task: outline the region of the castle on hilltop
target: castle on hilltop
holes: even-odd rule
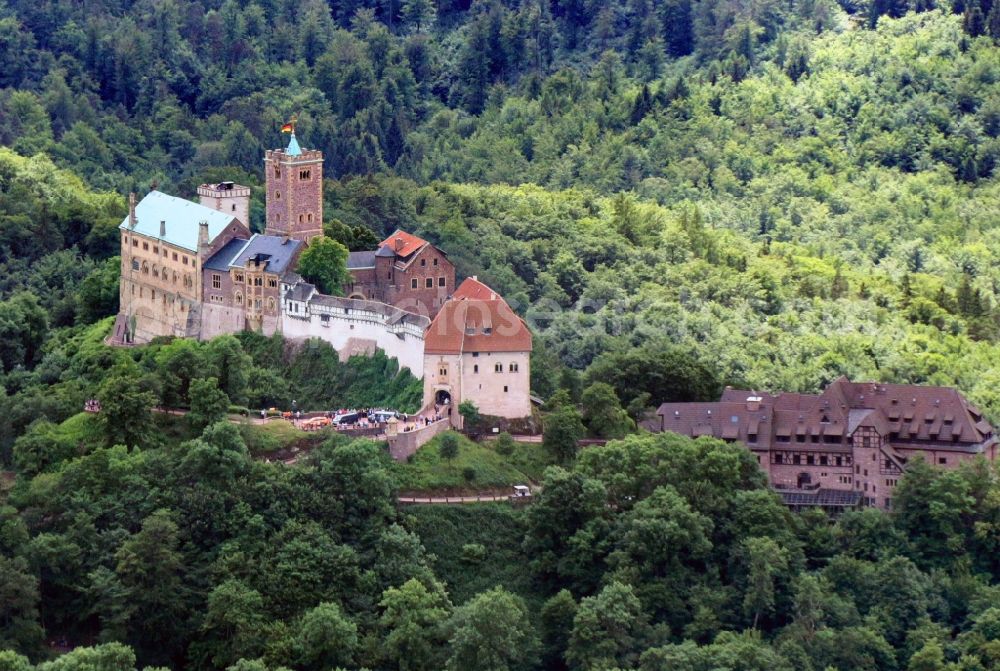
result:
[[[944,468],[954,468],[980,455],[993,462],[999,445],[993,429],[980,411],[953,388],[902,384],[853,383],[843,376],[829,385],[821,394],[780,393],[776,395],[726,388],[719,402],[662,403],[650,428],[696,437],[706,435],[746,445],[786,504],[794,508],[819,507],[834,511],[861,506],[891,509],[893,492],[909,461],[920,455],[929,463]]]
[[[130,195],[129,213],[119,226],[121,237],[120,310],[108,343],[118,345],[141,344],[158,337],[207,338],[247,330],[293,338],[317,337],[331,343],[343,358],[380,349],[425,382],[425,405],[448,405],[470,400],[485,414],[518,420],[531,414],[529,393],[531,337],[526,325],[497,294],[473,277],[457,287],[454,267],[443,250],[412,234],[398,229],[371,251],[350,252],[347,265],[350,278],[343,288],[346,298],[326,296],[294,272],[300,255],[313,239],[323,235],[323,153],[300,147],[293,130],[287,148],[265,152],[265,233],[252,233],[249,226],[251,188],[228,182],[198,186],[198,204],[153,190],[138,202]],[[493,364],[490,372],[480,358]]]

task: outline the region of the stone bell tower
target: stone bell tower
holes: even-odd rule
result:
[[[323,169],[323,156],[321,151],[300,149],[293,128],[288,146],[285,150],[268,150],[265,154],[266,198],[266,235],[286,236],[306,242],[323,234],[323,195],[322,191]]]

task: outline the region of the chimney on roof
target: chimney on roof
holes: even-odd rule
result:
[[[208,221],[199,221],[198,244],[199,251],[206,249],[209,245]]]
[[[746,409],[751,412],[755,412],[759,409],[761,401],[761,397],[753,395],[746,398]]]
[[[159,231],[159,235],[160,239],[165,238],[166,232],[166,225],[165,220],[161,220],[160,223]]]
[[[401,250],[404,246],[404,242],[402,238],[398,236],[395,240],[395,245],[396,251],[397,251]]]
[[[136,210],[136,195],[134,192],[130,192],[129,197],[129,227],[133,229],[137,226]]]

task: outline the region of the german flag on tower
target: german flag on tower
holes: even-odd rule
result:
[[[292,115],[288,122],[284,124],[281,128],[281,133],[295,133],[295,126],[297,122],[297,115]]]

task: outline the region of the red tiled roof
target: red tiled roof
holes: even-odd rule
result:
[[[466,352],[528,352],[532,350],[531,334],[526,325],[502,299],[482,300],[471,298],[453,298],[444,304],[432,322],[425,335],[425,354],[454,354]]]
[[[387,245],[398,257],[405,257],[409,256],[424,246],[428,244],[425,240],[404,231],[397,229],[393,234],[388,237],[379,244],[379,248]]]
[[[502,300],[502,298],[488,286],[481,282],[475,276],[470,278],[465,279],[452,295],[452,299],[462,299],[464,298],[482,300]]]

